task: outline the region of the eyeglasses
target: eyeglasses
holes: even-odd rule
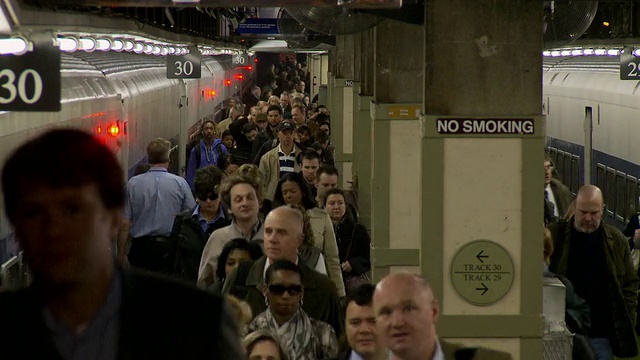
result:
[[[197,198],[203,201],[205,201],[208,199],[214,201],[212,200],[217,200],[219,196],[218,195],[218,194],[214,192],[215,193],[203,194],[201,193],[196,195]]]
[[[268,286],[268,291],[274,295],[281,296],[283,295],[285,291],[291,296],[295,296],[299,295],[302,291],[302,286],[300,285],[293,285],[287,286],[281,285],[273,284]]]

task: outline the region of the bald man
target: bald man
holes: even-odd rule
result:
[[[485,349],[467,348],[446,342],[438,339],[435,326],[439,316],[439,303],[435,298],[428,282],[417,275],[405,273],[395,273],[387,276],[377,284],[373,299],[374,314],[376,318],[376,325],[379,337],[383,344],[387,346],[391,352],[394,360],[453,360],[461,358],[479,360],[503,360],[512,359],[511,354]]]
[[[554,250],[549,267],[551,271],[569,279],[574,286],[576,294],[587,302],[591,311],[591,326],[588,332],[593,347],[600,359],[613,360],[614,356],[626,358],[638,355],[634,328],[636,317],[637,293],[639,281],[631,261],[629,245],[624,235],[616,228],[602,222],[604,203],[602,192],[597,186],[585,185],[579,189],[573,208],[575,214],[567,220],[549,226],[554,244]]]
[[[340,303],[334,283],[326,275],[308,267],[304,261],[300,261],[298,249],[304,239],[303,230],[303,214],[298,210],[284,205],[273,210],[266,216],[264,227],[264,256],[256,261],[249,261],[243,262],[227,276],[223,288],[223,293],[232,295],[247,302],[251,307],[254,317],[268,309],[263,294],[265,287],[265,274],[268,267],[275,260],[288,260],[299,265],[302,272],[302,283],[304,290],[302,302],[302,307],[310,317],[326,322],[333,326],[336,333],[339,337],[343,332],[343,323]]]

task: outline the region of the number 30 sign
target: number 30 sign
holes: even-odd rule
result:
[[[196,79],[201,78],[201,63],[199,54],[190,54],[183,56],[167,56],[167,78],[173,79],[195,78]]]
[[[10,55],[0,56],[0,111],[57,111],[61,110],[60,99],[61,95],[60,68],[60,51],[52,45],[51,41],[45,42],[34,40],[33,51],[20,55]]]

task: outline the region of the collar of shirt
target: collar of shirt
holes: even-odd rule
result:
[[[222,206],[219,206],[219,210],[218,214],[215,218],[210,221],[207,221],[200,213],[200,205],[198,204],[194,210],[192,214],[193,217],[197,217],[198,221],[202,224],[203,223],[210,225],[214,223],[219,219],[224,217],[224,211]]]
[[[434,353],[432,360],[445,360],[444,354],[441,346],[437,337],[436,337]]]
[[[112,278],[106,298],[104,302],[90,321],[83,326],[80,330],[75,330],[58,321],[47,306],[42,309],[42,313],[46,326],[50,329],[53,334],[54,342],[60,351],[66,356],[63,357],[71,356],[78,351],[81,342],[85,342],[85,346],[95,347],[97,341],[104,342],[117,341],[116,337],[106,339],[104,338],[110,327],[114,334],[118,332],[112,327],[117,326],[117,318],[122,302],[122,289],[123,285],[122,274],[118,268],[114,267]],[[106,345],[111,346],[116,343]]]
[[[251,230],[251,234],[244,234],[234,219],[233,221],[232,219],[232,226],[247,240],[252,240],[254,236],[258,233],[262,224],[261,220],[259,218],[258,220],[254,225]],[[249,235],[251,236],[246,236]]]
[[[263,280],[266,276],[266,272],[269,266],[271,265],[272,261],[272,260],[267,257],[266,261],[265,262],[265,266],[263,270]],[[299,257],[297,257],[295,262],[296,266],[299,262]]]
[[[354,349],[350,350],[350,354],[348,360],[364,360]]]
[[[283,154],[287,156],[295,156],[295,152],[296,148],[294,143],[294,145],[291,152],[289,154],[285,154],[282,150],[280,143],[278,146],[278,153]]]
[[[151,166],[149,170],[151,173],[151,171],[156,172],[168,172],[168,169],[162,166]]]

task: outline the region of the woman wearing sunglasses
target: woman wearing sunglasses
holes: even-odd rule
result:
[[[263,293],[268,306],[267,310],[255,317],[246,329],[248,333],[262,329],[269,329],[280,342],[291,359],[302,360],[323,359],[337,356],[338,346],[336,335],[332,327],[327,323],[311,318],[302,310],[301,305],[304,290],[302,286],[301,269],[295,264],[287,260],[277,260],[272,263],[266,271]]]

